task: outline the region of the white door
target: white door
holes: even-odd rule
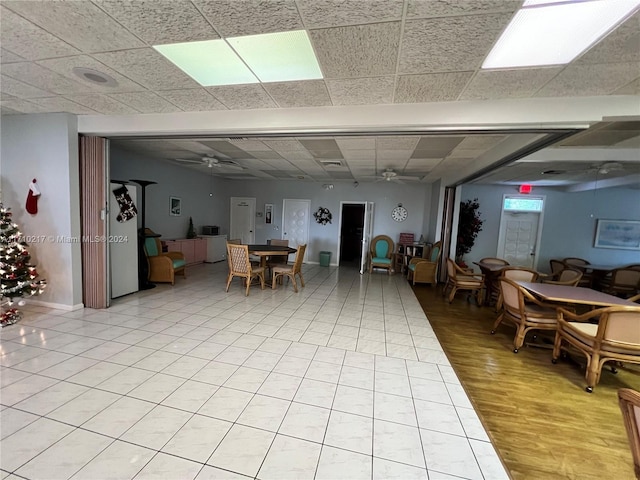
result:
[[[506,260],[512,265],[530,268],[535,268],[535,263],[536,249],[538,238],[538,226],[540,218],[540,212],[509,212],[505,211],[502,216],[499,239],[497,256]]]
[[[231,197],[230,229],[229,239],[241,239],[242,244],[253,244],[255,241],[255,224],[256,202],[256,198],[251,198]]]
[[[367,270],[368,253],[369,251],[372,234],[373,226],[373,220],[374,202],[366,202],[365,206],[364,223],[362,245],[361,263],[360,274],[364,274]]]
[[[117,218],[120,212],[120,207],[113,192],[124,185],[117,183],[110,183],[109,202],[109,237],[115,240],[108,243],[109,253],[111,298],[115,298],[138,291],[138,239],[137,216],[121,223]],[[131,185],[127,188],[129,196],[140,213],[137,201],[137,189]]]
[[[295,248],[303,244],[308,244],[309,234],[310,212],[310,200],[288,199],[284,199],[283,204],[283,215],[282,238],[288,240],[290,247]],[[306,260],[307,252],[304,260]]]

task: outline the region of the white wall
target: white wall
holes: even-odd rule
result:
[[[64,114],[32,114],[1,116],[1,128],[0,171],[3,200],[5,207],[10,207],[15,221],[24,235],[37,237],[43,240],[30,243],[29,251],[40,275],[48,284],[43,295],[31,298],[34,303],[42,303],[63,308],[80,308],[82,301],[81,244],[58,241],[59,236],[80,238],[78,143],[76,116]],[[26,212],[25,206],[29,182],[35,177],[42,193],[38,202],[38,215],[31,215]]]
[[[189,168],[115,148],[110,149],[110,178],[120,180],[140,179],[156,181],[157,183],[146,188],[146,227],[161,235],[163,239],[186,238],[190,216],[199,235],[201,225],[221,225],[221,234],[228,233],[229,206],[224,181],[217,177],[208,176]],[[169,212],[170,196],[181,198],[182,212],[181,216],[171,216]],[[138,226],[141,226],[141,212],[140,208],[141,188],[132,182],[127,188],[138,188]]]
[[[593,191],[570,193],[548,188],[535,188],[534,194],[546,196],[543,229],[537,267],[540,271],[549,271],[549,259],[554,258],[577,257],[589,260],[592,264],[621,265],[640,262],[640,251],[593,248],[597,219],[640,220],[640,190],[621,188],[604,189]],[[496,255],[503,194],[517,194],[516,188],[478,185],[465,185],[462,189],[462,200],[479,198],[481,217],[484,221],[483,230],[479,233],[472,251],[465,256],[467,263]]]
[[[331,263],[336,265],[338,253],[340,205],[340,201],[375,201],[374,214],[373,235],[384,234],[397,241],[401,232],[413,232],[418,239],[421,234],[426,234],[425,215],[430,209],[431,189],[430,185],[411,185],[392,182],[382,182],[367,184],[361,183],[355,188],[352,183],[334,183],[334,188],[326,191],[320,183],[293,181],[227,181],[227,191],[229,196],[256,197],[257,212],[264,212],[264,203],[274,204],[273,222],[270,226],[264,223],[264,216],[256,218],[256,242],[260,243],[272,238],[281,238],[283,199],[311,199],[311,215],[321,206],[329,209],[334,217],[332,223],[325,225],[317,224],[312,217],[309,235],[308,258],[310,262],[317,262],[320,251],[332,251]],[[403,222],[395,222],[391,217],[391,211],[401,202],[408,211],[408,219]]]

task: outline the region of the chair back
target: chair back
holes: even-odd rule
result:
[[[385,235],[379,235],[374,237],[370,245],[370,251],[372,258],[390,258],[394,250],[394,243],[391,238]]]
[[[524,302],[521,298],[522,296],[521,288],[511,280],[502,276],[499,278],[500,290],[502,294],[503,308],[512,314],[519,317],[522,313]]]
[[[610,310],[602,314],[599,320],[599,330],[604,329],[602,339],[607,342],[611,342],[629,344],[634,344],[640,349],[640,307],[611,307],[604,310]]]
[[[551,274],[555,274],[567,268],[567,264],[563,261],[558,259],[551,259],[550,262],[549,260],[550,264]]]
[[[158,256],[161,252],[161,246],[160,241],[156,238],[145,238],[144,244],[144,248],[145,252],[148,257],[153,257]]]
[[[619,405],[622,415],[631,451],[634,464],[635,477],[640,480],[640,392],[628,388],[618,389],[618,397]]]
[[[539,274],[537,271],[523,267],[518,267],[514,266],[512,267],[507,267],[503,269],[501,275],[508,279],[515,280],[531,282],[535,282],[539,279]]]
[[[447,273],[450,278],[455,279],[456,277],[457,270],[456,269],[457,266],[453,260],[449,258],[447,258]]]
[[[288,246],[289,244],[289,240],[287,239],[271,239],[270,241],[270,245],[281,246]]]
[[[431,248],[429,254],[429,261],[434,263],[438,263],[441,253],[441,241],[437,241]]]
[[[575,268],[566,268],[562,270],[557,276],[556,281],[563,284],[573,286],[577,286],[583,276],[583,272]]]
[[[304,245],[299,245],[296,254],[293,267],[293,272],[296,273],[300,272],[306,249],[307,245],[308,244],[302,244]]]
[[[500,265],[508,265],[510,264],[506,260],[494,257],[487,257],[480,260],[481,263],[491,264]]]
[[[591,263],[584,259],[575,257],[568,257],[561,260],[566,264],[567,264],[571,266],[577,267],[582,270],[584,270],[586,266],[591,265],[589,264]]]
[[[251,274],[251,266],[249,258],[248,245],[240,245],[227,243],[228,259],[231,272],[242,274]]]
[[[624,268],[617,269],[612,272],[611,285],[614,287],[627,287],[631,289],[636,288],[640,288],[640,269],[626,267]]]

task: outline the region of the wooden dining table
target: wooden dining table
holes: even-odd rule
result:
[[[509,264],[488,263],[480,261],[478,262],[472,262],[479,267],[483,275],[484,273],[485,293],[484,305],[492,305],[494,298],[496,301],[499,293],[499,287],[497,281],[501,274],[503,269],[510,266]]]
[[[259,244],[249,244],[248,247],[249,254],[255,255],[260,257],[260,266],[265,268],[268,257],[278,256],[282,257],[287,256],[292,253],[296,253],[297,249],[291,247],[279,245]]]
[[[517,281],[515,282],[534,295],[547,302],[569,303],[593,306],[604,307],[621,305],[624,306],[639,306],[634,302],[595,290],[589,288],[531,282]]]

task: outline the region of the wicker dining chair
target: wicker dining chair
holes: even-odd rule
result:
[[[451,289],[448,298],[449,303],[451,303],[457,291],[464,290],[468,290],[474,292],[478,306],[482,306],[483,302],[484,284],[484,275],[471,273],[469,271],[461,269],[452,259],[446,258],[447,268],[447,282],[443,290],[443,295],[446,295],[449,288]]]
[[[307,245],[303,244],[298,246],[294,263],[293,265],[284,265],[274,266],[272,269],[272,289],[276,288],[277,281],[279,277],[287,276],[293,283],[294,292],[298,292],[296,279],[296,275],[299,277],[302,288],[305,286],[304,280],[301,269]]]
[[[246,295],[248,297],[252,279],[256,277],[260,279],[261,287],[264,291],[265,286],[264,267],[255,267],[251,264],[247,245],[240,245],[227,243],[227,249],[229,265],[229,270],[226,287],[228,293],[231,282],[234,277],[240,277],[245,279],[246,285]]]

